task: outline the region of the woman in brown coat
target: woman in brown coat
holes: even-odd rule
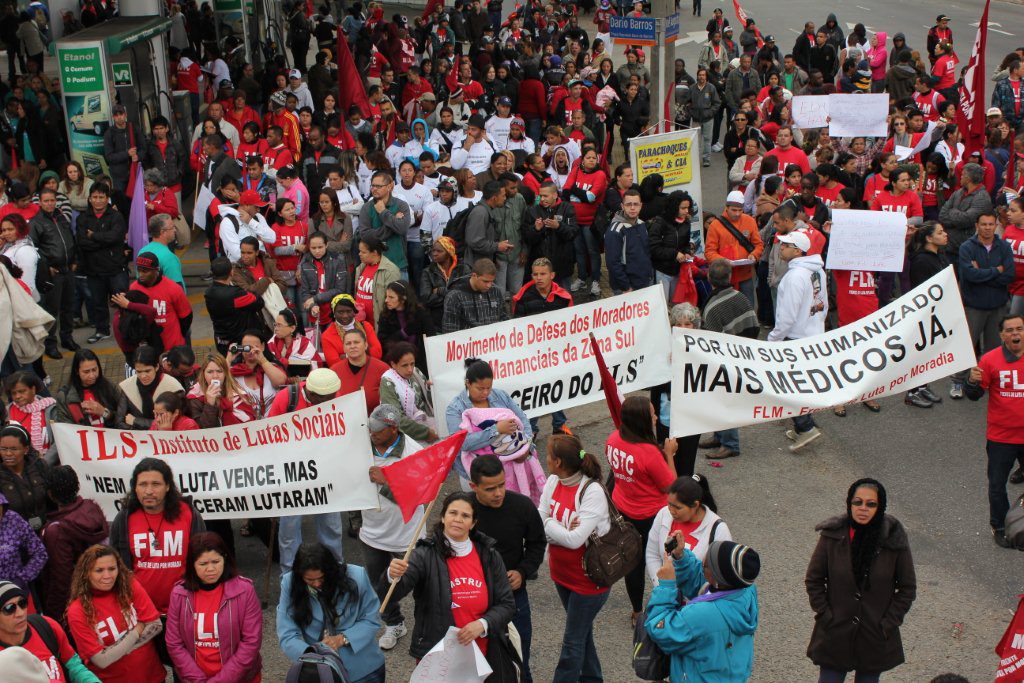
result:
[[[820,668],[819,683],[841,683],[849,672],[855,672],[855,683],[872,683],[879,680],[880,674],[903,663],[904,656],[899,629],[916,596],[916,578],[906,530],[898,520],[886,514],[886,495],[884,487],[874,479],[859,479],[848,489],[846,514],[828,519],[817,526],[820,536],[806,573],[805,585],[816,619],[807,655]]]

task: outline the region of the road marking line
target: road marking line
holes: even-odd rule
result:
[[[1002,34],[1009,36],[1014,36],[1014,34],[1005,31],[999,30],[1001,29],[989,28],[990,31]]]
[[[855,6],[866,11],[871,11],[871,9],[863,6],[857,5]]]

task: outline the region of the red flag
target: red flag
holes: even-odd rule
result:
[[[664,132],[672,132],[675,121],[674,116],[675,106],[675,83],[671,83],[668,88],[664,104]]]
[[[338,66],[339,90],[338,108],[347,119],[349,107],[353,104],[358,105],[362,111],[363,118],[370,117],[371,111],[362,78],[357,69],[344,32],[339,27],[336,62]]]
[[[613,376],[606,365],[602,352],[594,334],[589,334],[592,350],[597,362],[602,386],[611,417],[616,428],[620,425],[621,406],[624,399]]]
[[[455,459],[459,454],[467,433],[463,430],[408,457],[381,470],[402,513],[404,519],[407,523],[413,516],[417,506],[431,502],[437,495]]]
[[[996,654],[1001,658],[995,677],[996,683],[1019,683],[1024,682],[1024,595],[1021,595],[1015,615],[995,650]]]
[[[433,13],[436,8],[439,7],[444,8],[444,0],[428,0],[427,4],[424,10],[422,15],[422,19],[428,19]]]
[[[737,0],[733,0],[734,11],[740,26],[741,31],[745,29],[748,16]],[[759,29],[755,24],[755,35],[757,39],[757,45],[760,50],[764,43]]]
[[[957,125],[962,135],[965,148],[963,158],[967,160],[973,152],[983,150],[986,143],[986,112],[985,83],[987,76],[985,72],[985,52],[987,40],[989,8],[990,0],[986,0],[970,58],[959,91],[959,104],[957,110]]]

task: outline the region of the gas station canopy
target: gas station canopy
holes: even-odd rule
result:
[[[163,17],[117,17],[78,32],[50,44],[50,53],[54,55],[57,43],[102,42],[108,55],[118,54],[134,44],[144,41],[169,30],[171,25],[171,19]]]

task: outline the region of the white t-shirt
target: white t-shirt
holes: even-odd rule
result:
[[[420,183],[414,183],[412,187],[408,189],[404,188],[400,180],[395,185],[393,195],[405,201],[409,206],[411,211],[414,213],[413,224],[414,229],[410,229],[407,233],[407,242],[420,242],[420,231],[416,225],[416,216],[422,217],[425,209],[433,200],[433,196],[429,189],[424,185]]]
[[[389,552],[403,552],[413,540],[414,533],[423,515],[423,507],[419,506],[408,524],[403,519],[401,511],[395,503],[382,496],[378,496],[379,508],[362,510],[362,524],[359,534],[360,540],[371,547]],[[374,465],[385,468],[421,450],[423,446],[406,436],[402,453],[386,452],[382,456],[374,452]],[[420,539],[425,535],[421,532]]]
[[[490,139],[498,151],[506,149],[510,133],[510,128],[513,117],[504,118],[494,115],[487,119],[485,126],[485,130],[489,139]]]
[[[435,241],[443,235],[443,231],[447,224],[459,211],[457,202],[450,206],[446,206],[439,200],[431,203],[425,208],[420,228],[421,232],[429,232],[431,236],[432,241]]]

